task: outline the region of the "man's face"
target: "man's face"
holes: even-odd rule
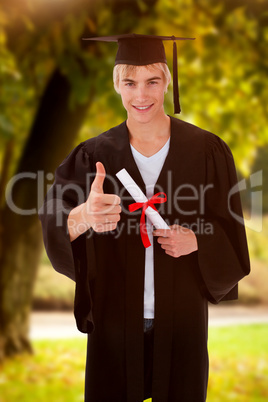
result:
[[[160,69],[149,69],[144,66],[138,66],[135,71],[119,79],[119,88],[123,104],[128,114],[128,119],[140,123],[147,123],[164,113],[163,105],[166,86],[164,74]]]

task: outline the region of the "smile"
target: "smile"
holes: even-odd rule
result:
[[[141,111],[147,110],[152,107],[152,105],[144,106],[135,106],[133,105],[134,108]]]

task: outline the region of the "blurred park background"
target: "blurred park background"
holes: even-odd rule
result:
[[[36,0],[0,0],[0,274],[0,402],[73,401],[83,401],[83,384],[86,341],[83,337],[72,339],[31,339],[29,334],[31,311],[72,311],[74,288],[73,283],[53,271],[43,249],[40,224],[36,214],[47,190],[53,181],[55,169],[74,146],[83,140],[96,135],[123,121],[126,116],[119,97],[113,89],[112,74],[116,45],[82,43],[81,37],[131,33],[169,35],[196,37],[195,41],[178,43],[179,82],[182,111],[180,117],[222,137],[232,149],[243,190],[241,194],[246,221],[252,267],[252,273],[241,282],[239,301],[231,304],[230,309],[238,303],[256,308],[268,306],[268,84],[268,0],[262,0]],[[226,327],[210,328],[211,363],[208,402],[225,401],[268,401],[268,324],[261,323]],[[168,114],[173,114],[172,90],[166,96],[165,109]],[[167,45],[166,50],[171,71],[172,46]]]

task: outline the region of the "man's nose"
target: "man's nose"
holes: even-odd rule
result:
[[[142,85],[137,88],[136,96],[137,100],[142,101],[147,99],[148,95],[148,91],[146,87]]]

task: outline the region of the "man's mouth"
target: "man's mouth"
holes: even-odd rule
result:
[[[137,106],[133,105],[134,108],[138,110],[143,111],[147,110],[152,107],[152,103],[151,105],[145,106]]]

